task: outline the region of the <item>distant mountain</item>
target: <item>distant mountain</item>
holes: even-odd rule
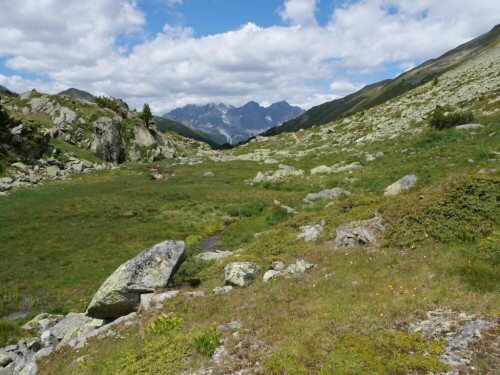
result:
[[[191,105],[176,109],[163,115],[162,117],[177,121],[204,132],[210,135],[220,143],[228,143],[235,144],[267,130],[270,128],[275,127],[302,114],[304,110],[298,107],[289,105],[286,101],[275,103],[267,107],[262,107],[258,103],[251,101],[241,107],[228,106],[224,104],[208,104],[203,106]]]
[[[66,90],[59,93],[57,94],[61,96],[66,96],[74,99],[78,99],[83,100],[94,103],[96,102],[95,97],[95,96],[88,92],[74,88],[70,88]]]
[[[13,92],[7,88],[1,85],[0,86],[0,95],[4,95],[12,97],[17,97],[18,95],[17,93]]]
[[[293,132],[303,129],[311,128],[312,126],[325,124],[360,111],[368,109],[383,103],[431,80],[452,68],[457,64],[481,52],[500,39],[500,25],[496,25],[491,31],[476,38],[444,54],[438,58],[427,61],[415,68],[396,77],[366,86],[357,92],[340,99],[331,101],[312,108],[296,118],[285,123],[281,126],[270,129],[261,135],[267,136],[275,135],[285,132]]]

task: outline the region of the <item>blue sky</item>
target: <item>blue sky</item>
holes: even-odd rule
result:
[[[305,109],[353,92],[370,83],[393,77],[425,60],[435,57],[491,29],[498,20],[497,0],[477,0],[473,2],[454,0],[288,0],[95,0],[88,2],[77,0],[16,1],[0,0],[0,84],[19,92],[36,88],[42,92],[56,93],[72,86],[97,94],[123,98],[133,107],[141,108],[144,102],[149,102],[155,113],[160,114],[182,105],[215,102],[238,105],[254,100],[265,105],[284,99]]]

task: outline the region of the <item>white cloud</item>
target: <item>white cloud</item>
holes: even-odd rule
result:
[[[284,6],[279,13],[283,21],[289,22],[293,25],[309,26],[317,24],[315,13],[317,10],[316,3],[317,5],[318,0],[285,0]]]
[[[355,92],[359,90],[366,85],[364,84],[355,84],[351,82],[343,80],[338,80],[340,81],[333,81],[330,85],[330,90],[339,95],[342,96]]]
[[[0,56],[7,59],[6,65],[17,72],[13,77],[0,76],[0,84],[20,92],[35,87],[41,91],[56,92],[69,87],[76,87],[98,94],[105,94],[123,98],[132,106],[140,108],[147,101],[155,113],[163,113],[181,105],[217,102],[239,105],[247,101],[270,102],[282,100],[307,108],[349,93],[360,87],[351,83],[364,79],[358,75],[383,71],[387,64],[400,67],[401,71],[419,61],[436,56],[471,38],[489,30],[497,21],[496,0],[483,0],[457,5],[455,0],[363,0],[334,9],[327,26],[318,26],[315,17],[316,1],[286,0],[280,15],[292,25],[262,28],[250,22],[233,31],[198,38],[192,28],[167,25],[152,38],[145,37],[145,16],[133,0],[95,0],[90,2],[55,0],[38,1],[28,0],[12,2],[0,0]],[[130,36],[141,37],[141,41],[125,53],[117,41]],[[22,71],[41,74],[48,83],[22,79]]]

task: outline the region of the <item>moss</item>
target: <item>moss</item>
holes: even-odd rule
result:
[[[435,372],[442,371],[447,368],[439,360],[438,356],[445,352],[442,346],[443,342],[435,341],[427,341],[418,334],[408,334],[396,331],[384,331],[368,335],[356,333],[348,333],[340,336],[335,340],[334,349],[326,358],[320,373],[326,375],[341,375],[345,374],[354,375],[381,375]]]
[[[398,219],[390,224],[386,233],[386,244],[393,244],[403,247],[410,247],[429,239],[440,242],[452,242],[473,243],[490,234],[497,223],[500,216],[500,178],[489,178],[473,177],[449,183],[444,192],[436,194],[437,198],[433,200],[428,204],[407,215],[402,211]]]

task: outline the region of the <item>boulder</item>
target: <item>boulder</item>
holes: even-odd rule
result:
[[[214,173],[209,171],[208,171],[206,172],[205,172],[203,176],[206,177],[214,177]]]
[[[12,362],[12,359],[6,354],[0,353],[0,367],[5,367]]]
[[[389,186],[385,189],[384,194],[386,196],[392,196],[400,194],[403,191],[408,189],[412,187],[416,184],[417,180],[417,176],[415,175],[407,175],[402,178]]]
[[[339,198],[342,194],[348,195],[352,194],[348,191],[342,188],[334,188],[332,189],[328,189],[321,191],[317,193],[311,193],[307,194],[304,200],[307,204],[315,200],[324,199],[335,199]]]
[[[311,169],[310,173],[311,175],[322,174],[331,174],[332,172],[332,168],[324,165],[322,165]]]
[[[335,248],[353,248],[358,246],[371,245],[377,245],[377,237],[378,233],[386,230],[382,223],[380,215],[370,220],[356,221],[341,226],[336,229]]]
[[[52,177],[57,177],[60,171],[59,167],[58,167],[55,165],[47,167],[47,174],[48,176],[54,178]]]
[[[297,241],[302,239],[306,242],[311,242],[316,240],[319,236],[323,229],[322,225],[317,224],[315,225],[310,225],[302,226],[298,229],[300,229],[302,233],[298,234],[296,237]]]
[[[257,275],[261,273],[261,268],[252,262],[234,262],[229,264],[225,268],[225,284],[228,285],[239,286],[244,287],[248,285]]]
[[[141,147],[149,147],[157,143],[155,139],[149,130],[149,129],[142,125],[137,125],[139,126],[134,126],[133,130],[134,134],[134,139],[136,144]]]
[[[230,292],[234,289],[233,288],[232,286],[226,286],[222,287],[215,287],[213,290],[214,293],[217,294],[221,294]]]
[[[115,121],[108,117],[101,117],[94,122],[93,133],[93,140],[91,144],[91,149],[95,154],[99,158],[106,161],[116,163],[122,163],[125,159],[125,152],[120,133],[121,124],[119,122]]]
[[[101,319],[114,319],[132,312],[136,311],[140,304],[140,298],[141,294],[154,292],[158,288],[166,287],[168,283],[178,268],[187,257],[184,241],[164,241],[144,251],[136,257],[123,264],[102,284],[89,305],[87,311],[88,316]]]
[[[22,326],[23,329],[28,330],[33,330],[38,332],[42,332],[49,329],[61,321],[65,317],[62,315],[57,315],[45,313],[41,313],[31,320]]]

